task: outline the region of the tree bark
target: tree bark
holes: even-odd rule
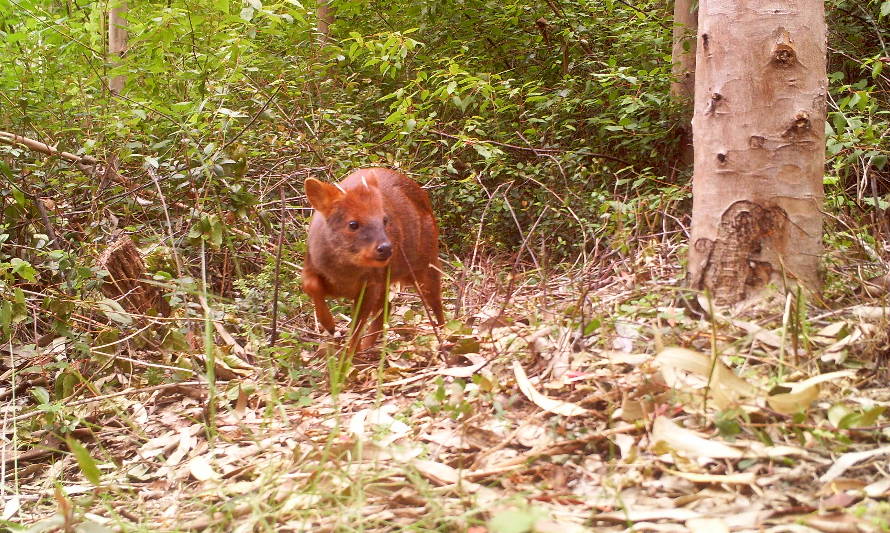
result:
[[[330,27],[334,22],[334,12],[329,4],[329,0],[318,0],[316,9],[318,38],[319,43],[324,44],[330,40]]]
[[[696,56],[695,39],[698,21],[698,9],[692,9],[693,0],[675,0],[674,4],[672,46],[672,66],[673,80],[671,86],[671,97],[678,101],[691,103],[694,96]]]
[[[127,5],[125,0],[111,0],[114,2],[108,13],[108,47],[109,63],[114,66],[118,66],[120,58],[125,52],[127,45],[127,22],[124,16],[127,11]],[[108,83],[110,91],[114,94],[121,94],[127,79],[123,74],[109,78]]]
[[[163,316],[169,316],[171,310],[168,303],[163,297],[159,288],[144,281],[147,276],[144,262],[140,253],[130,238],[121,231],[117,231],[112,237],[112,242],[100,255],[97,261],[98,266],[109,274],[100,287],[101,292],[107,297],[119,301],[125,310],[138,314],[144,314],[152,310]]]
[[[672,45],[672,68],[673,80],[671,84],[671,98],[685,109],[683,121],[678,129],[680,140],[680,148],[679,161],[682,167],[688,168],[693,162],[693,154],[691,118],[695,84],[695,50],[698,10],[693,8],[693,0],[675,0],[674,4]]]
[[[691,287],[709,290],[717,304],[731,304],[756,295],[768,282],[796,281],[816,291],[820,285],[820,271],[823,187],[826,78],[826,32],[823,0],[799,0],[792,2],[769,0],[738,2],[730,0],[700,0],[699,9],[694,113],[693,120],[694,150],[693,207],[689,265]]]

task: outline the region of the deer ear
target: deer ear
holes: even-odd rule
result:
[[[317,180],[313,178],[309,178],[305,180],[304,186],[307,197],[311,206],[324,215],[328,215],[334,202],[342,197],[344,194],[337,186]]]

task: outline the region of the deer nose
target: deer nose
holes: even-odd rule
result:
[[[392,244],[389,242],[383,242],[377,246],[376,250],[377,256],[380,260],[384,260],[389,258],[392,254]]]

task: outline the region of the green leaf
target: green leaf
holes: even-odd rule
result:
[[[97,465],[86,449],[75,439],[69,437],[65,439],[69,448],[75,457],[84,475],[89,481],[95,485],[99,485],[101,474]]]
[[[493,533],[524,533],[534,531],[535,524],[544,514],[535,509],[527,509],[523,510],[513,509],[509,509],[500,512],[494,515],[490,520],[488,524],[489,530]]]
[[[739,413],[738,411],[731,410],[729,411],[721,411],[716,414],[714,422],[721,436],[728,440],[732,440],[734,437],[742,432],[742,428],[738,421]]]
[[[169,329],[160,344],[160,348],[171,351],[187,351],[190,347],[184,334],[178,330],[174,329]]]
[[[14,199],[17,205],[24,207],[26,203],[24,192],[17,188],[12,188],[12,194]]]
[[[452,333],[461,331],[464,327],[464,323],[456,319],[452,319],[447,321],[444,327],[445,331]]]
[[[839,404],[835,404],[828,409],[827,416],[828,420],[837,428],[843,428],[842,424],[845,418],[849,417],[852,413],[850,409],[843,405]]]
[[[887,408],[884,406],[876,406],[867,410],[860,414],[855,427],[866,427],[875,425],[877,418],[881,416]]]
[[[844,148],[844,144],[829,141],[827,144],[827,152],[829,156],[833,156],[837,154]]]
[[[12,267],[12,272],[25,280],[33,283],[36,282],[36,276],[37,272],[30,263],[19,258],[12,258],[10,264]]]
[[[466,337],[460,339],[456,342],[452,353],[456,354],[479,353],[481,346],[477,338]]]
[[[401,108],[400,108],[388,116],[383,122],[384,125],[390,125],[399,121],[404,117],[404,113]]]
[[[223,238],[223,227],[222,223],[218,218],[214,218],[211,222],[210,234],[210,238],[209,242],[214,248],[218,248],[221,246]]]
[[[472,146],[477,153],[485,159],[490,159],[493,155],[493,151],[487,146],[483,144],[473,144]]]
[[[599,329],[601,325],[601,321],[598,319],[593,319],[585,324],[583,331],[583,336],[589,336],[595,331]]]
[[[48,404],[50,400],[50,396],[48,391],[43,387],[36,387],[31,390],[32,396],[37,400],[39,404],[43,405]]]
[[[887,16],[890,12],[890,0],[888,0],[882,3],[880,10],[880,16],[883,17]]]
[[[100,310],[111,320],[121,324],[128,325],[134,322],[132,318],[117,301],[109,298],[106,298],[96,303]]]
[[[0,307],[0,329],[3,332],[4,336],[8,334],[11,329],[12,323],[13,311],[12,306],[13,308],[12,302],[4,301]]]

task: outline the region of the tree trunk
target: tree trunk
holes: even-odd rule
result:
[[[732,304],[754,295],[769,282],[797,281],[814,290],[820,286],[820,272],[823,186],[826,79],[826,32],[823,0],[737,2],[728,0],[701,0],[699,4],[695,98],[693,122],[694,150],[693,206],[689,266],[691,287],[709,290],[717,304]]]
[[[691,126],[692,104],[694,96],[695,78],[695,48],[698,11],[692,7],[694,0],[675,0],[673,17],[672,56],[672,68],[673,80],[671,84],[671,98],[686,109],[682,125],[678,128],[681,148],[679,158],[680,164],[684,167],[689,167],[693,161],[692,130]]]
[[[675,0],[674,7],[672,61],[673,80],[671,86],[671,97],[678,101],[691,103],[694,96],[696,59],[695,38],[696,34],[698,11],[692,8],[692,0]]]
[[[317,23],[318,39],[319,43],[324,44],[330,40],[330,27],[334,21],[334,12],[329,4],[329,0],[318,0],[316,13],[317,15]]]
[[[124,0],[114,1],[113,7],[110,8],[108,16],[108,47],[109,63],[116,67],[119,63],[119,60],[126,50],[127,42],[127,22],[124,16],[127,11],[127,5]],[[108,80],[109,88],[113,94],[120,94],[124,87],[126,79],[125,75],[119,75],[113,77]]]

